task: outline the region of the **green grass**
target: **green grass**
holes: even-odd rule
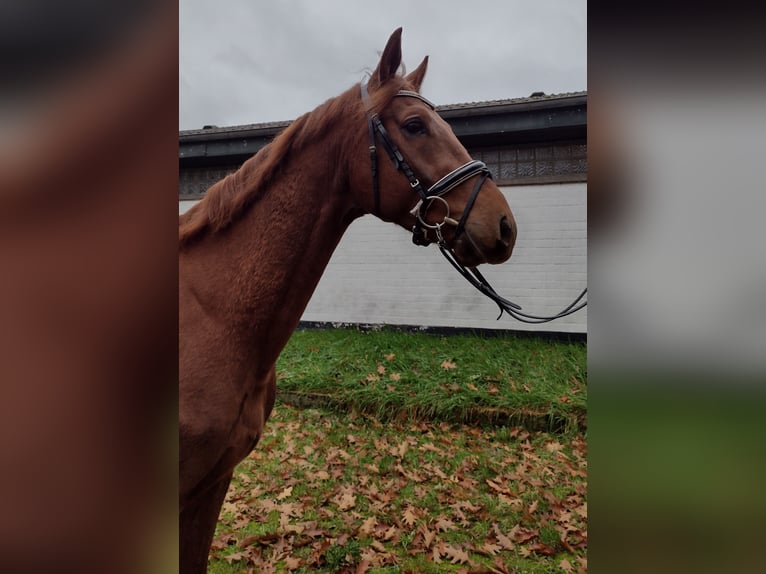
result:
[[[520,424],[535,430],[584,429],[587,395],[586,343],[576,342],[555,342],[538,338],[507,335],[484,337],[473,335],[455,335],[445,336],[388,329],[366,331],[350,328],[324,330],[310,329],[296,331],[278,361],[278,392],[281,400],[300,406],[322,406],[345,412],[352,410],[370,414],[381,420],[417,418],[427,420],[508,425]]]
[[[351,574],[495,572],[540,574],[587,571],[587,542],[586,343],[553,342],[533,337],[453,335],[449,337],[392,330],[297,330],[278,361],[278,402],[259,445],[237,468],[220,516],[209,564],[211,574],[288,572]]]

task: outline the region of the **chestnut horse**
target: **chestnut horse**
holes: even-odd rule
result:
[[[188,574],[205,572],[216,521],[235,466],[256,446],[274,404],[276,388],[275,362],[296,326],[332,254],[350,223],[367,212],[418,233],[417,243],[440,242],[465,266],[504,262],[511,256],[517,229],[508,204],[481,162],[473,162],[450,128],[418,92],[426,72],[428,57],[409,75],[398,74],[401,62],[401,27],[391,35],[378,64],[366,85],[358,84],[299,118],[237,171],[211,187],[203,200],[180,217],[179,287],[180,545],[181,572]],[[380,146],[393,161],[375,155]]]

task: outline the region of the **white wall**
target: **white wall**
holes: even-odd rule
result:
[[[543,325],[531,325],[519,322],[506,315],[496,322],[499,310],[493,302],[477,291],[460,276],[443,257],[436,246],[426,248],[412,245],[410,233],[399,227],[366,215],[352,224],[332,258],[303,316],[303,321],[476,328],[587,333],[587,307],[570,316]],[[566,307],[586,285],[587,213],[585,182],[529,186],[510,186],[503,188],[518,225],[519,234],[512,258],[500,266],[484,266],[479,269],[499,294],[519,304],[525,312],[541,315],[551,315]],[[179,212],[185,211],[194,202],[181,202]]]

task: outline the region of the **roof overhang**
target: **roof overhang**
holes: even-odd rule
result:
[[[569,95],[453,105],[437,107],[437,111],[451,126],[459,140],[467,147],[511,145],[544,141],[585,140],[587,133],[587,92]],[[198,166],[242,163],[267,144],[292,122],[286,121],[251,125],[183,131],[179,132],[179,158],[181,166]]]

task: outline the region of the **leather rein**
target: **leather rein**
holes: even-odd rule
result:
[[[523,312],[521,306],[499,295],[476,267],[467,268],[458,262],[452,249],[448,247],[442,233],[442,227],[447,224],[455,226],[455,239],[465,232],[468,239],[473,242],[464,227],[480,190],[487,178],[492,178],[491,172],[483,161],[472,160],[458,167],[425,189],[389,135],[377,113],[371,111],[370,100],[367,84],[361,83],[362,103],[367,113],[367,117],[375,214],[380,213],[380,198],[377,157],[377,137],[379,137],[393,164],[408,180],[411,188],[418,195],[419,199],[410,213],[417,218],[412,230],[413,244],[427,246],[433,242],[428,238],[428,230],[434,230],[440,251],[450,264],[473,286],[496,303],[500,310],[498,321],[505,312],[519,321],[527,323],[545,323],[574,313],[587,305],[587,301],[583,300],[587,292],[587,288],[566,308],[551,316],[537,316]],[[450,217],[449,204],[442,197],[462,183],[479,174],[459,221]],[[441,223],[429,224],[426,220],[426,213],[434,201],[440,201],[447,211]],[[394,97],[412,97],[420,100],[435,111],[435,105],[415,91],[401,90]]]

